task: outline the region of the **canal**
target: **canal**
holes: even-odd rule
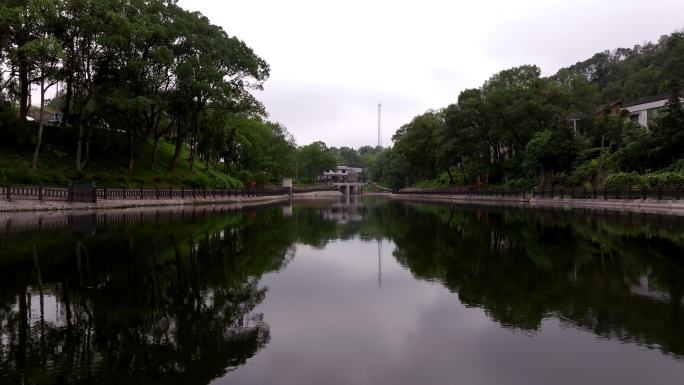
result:
[[[0,232],[0,384],[396,384],[681,384],[684,374],[684,218],[565,210],[474,207],[405,203],[369,198],[342,202],[315,202],[242,210],[195,209],[80,215],[59,214],[32,224],[31,217],[5,221]]]

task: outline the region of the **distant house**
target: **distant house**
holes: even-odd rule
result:
[[[63,114],[59,113],[55,113],[47,111],[43,111],[42,118],[41,120],[41,115],[39,109],[35,108],[31,108],[28,113],[26,120],[29,121],[42,121],[48,123],[57,123],[62,121]]]
[[[657,116],[659,112],[667,107],[667,104],[671,97],[671,93],[666,93],[640,99],[624,106],[624,109],[629,112],[629,119],[639,124],[643,127],[648,127],[649,123]],[[684,99],[680,100],[684,103]]]
[[[602,119],[607,116],[619,113],[623,107],[623,101],[614,101],[616,102],[599,107],[596,111],[595,115],[597,119]]]
[[[583,119],[582,118],[582,114],[576,112],[572,112],[567,115],[567,118],[566,118],[570,125],[573,129],[576,134],[581,133],[583,133],[583,131],[581,123]]]
[[[332,183],[355,183],[359,182],[362,178],[363,172],[363,168],[359,167],[345,166],[339,166],[334,170],[328,170],[324,172],[320,179],[327,182]]]

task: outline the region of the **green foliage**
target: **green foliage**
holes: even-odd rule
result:
[[[612,174],[607,176],[604,181],[604,188],[613,188],[644,187],[644,180],[642,176],[635,172],[621,172],[623,173]]]
[[[244,182],[254,180],[261,184],[269,182],[279,181],[282,177],[295,175],[295,159],[297,155],[297,150],[292,136],[283,125],[254,118],[250,119],[238,119],[229,124],[235,126],[234,140],[236,145],[231,158],[233,168],[238,174],[238,178]]]
[[[439,188],[452,186],[453,184],[449,177],[448,173],[443,173],[435,177],[437,178],[422,181],[415,184],[411,187],[432,188]]]
[[[492,77],[479,89],[465,90],[460,94],[458,102],[441,111],[428,111],[400,129],[394,137],[394,153],[405,160],[406,167],[403,172],[403,178],[399,177],[394,181],[404,179],[409,186],[421,180],[434,178],[443,171],[449,176],[449,185],[462,184],[473,184],[477,182],[504,183],[515,180],[517,184],[530,184],[538,175],[562,173],[570,169],[577,156],[579,144],[567,121],[568,113],[589,108],[577,101],[591,92],[590,87],[584,82],[568,80],[568,86],[541,76],[537,66],[522,66],[499,72]]]
[[[661,38],[657,43],[600,53],[588,60],[560,70],[553,77],[543,78],[538,67],[527,65],[504,70],[494,75],[479,88],[464,90],[459,96],[457,102],[437,112],[431,111],[418,116],[399,130],[394,138],[394,148],[378,160],[386,165],[377,166],[386,182],[394,187],[414,185],[439,185],[442,172],[447,174],[450,185],[482,185],[525,186],[554,184],[598,186],[603,175],[636,172],[641,174],[668,169],[684,157],[684,112],[680,91],[684,81],[684,33],[678,32]],[[619,100],[628,101],[668,91],[672,95],[667,109],[659,113],[648,129],[630,121],[626,111],[597,118],[596,112],[602,104]],[[609,183],[626,183],[623,176],[615,176]]]
[[[398,130],[393,137],[394,145],[394,154],[403,158],[403,164],[408,166],[404,171],[409,185],[420,180],[434,178],[437,174],[438,170],[437,157],[438,139],[441,133],[444,129],[444,120],[442,112],[438,111],[429,111],[414,118],[409,124],[405,125]]]
[[[619,48],[615,50],[598,53],[589,59],[560,70],[554,77],[560,79],[570,76],[577,76],[585,79],[598,88],[603,103],[610,103],[621,100],[625,102],[629,102],[644,97],[670,91],[670,86],[673,80],[681,80],[684,73],[684,32],[676,32],[662,37],[655,43],[650,42],[642,45],[637,45],[632,48]]]
[[[0,101],[0,142],[5,143],[11,143],[17,146],[23,146],[30,142],[31,136],[31,132],[29,128],[30,124],[17,117],[17,112],[9,102]]]
[[[670,172],[660,172],[656,173],[648,174],[643,176],[644,184],[649,187],[662,187],[667,188],[684,186],[684,173]]]
[[[112,180],[118,179],[119,166],[127,166],[127,180],[135,182],[141,173],[138,164],[143,160],[153,175],[143,180],[156,179],[201,186],[239,184],[226,173],[239,171],[219,165],[237,165],[237,148],[244,144],[239,156],[250,159],[248,171],[264,180],[292,173],[294,144],[284,127],[261,121],[265,109],[253,96],[252,91],[261,89],[270,72],[268,64],[243,42],[227,33],[199,13],[181,9],[175,1],[69,0],[29,0],[0,2],[0,96],[12,100],[17,106],[18,121],[7,118],[1,135],[12,140],[7,144],[24,145],[27,135],[35,145],[35,165],[48,164],[54,151],[67,152],[76,170],[63,170],[64,178],[101,175],[104,162],[112,171]],[[46,143],[41,148],[43,129],[31,131],[22,123],[29,109],[29,90],[38,87],[42,94],[57,81],[63,85],[55,100],[47,103],[53,111],[63,114],[57,137],[46,130]],[[258,132],[239,144],[231,118],[236,115],[252,121]],[[164,142],[173,142],[171,162],[161,159]],[[40,149],[50,151],[42,162],[37,159]],[[195,176],[195,165],[204,162],[204,171]],[[8,178],[17,182],[23,178],[8,171]],[[264,154],[276,157],[286,152],[290,155],[269,160]],[[163,162],[166,169],[154,174]],[[14,169],[14,165],[1,165],[7,170]],[[50,174],[52,170],[43,170],[40,174]],[[112,147],[118,152],[111,158]],[[113,157],[121,164],[109,162]],[[3,119],[8,109],[2,108]],[[188,167],[181,165],[185,159]]]
[[[653,124],[651,123],[653,147],[649,152],[649,164],[655,168],[663,168],[673,163],[684,156],[684,109],[682,106],[680,93],[678,88],[672,91],[670,100],[667,107],[663,113],[659,113]]]
[[[333,151],[328,148],[325,143],[318,141],[300,148],[297,155],[297,175],[296,179],[306,182],[314,182],[324,171],[337,168],[337,159]]]
[[[666,168],[664,171],[668,171],[680,173],[684,173],[684,159],[679,159]]]
[[[169,168],[173,158],[174,144],[163,140],[159,143],[158,154],[158,168],[151,172],[146,165],[151,161],[152,143],[148,141],[138,143],[137,152],[141,154],[139,166],[135,167],[133,173],[129,174],[126,165],[126,153],[117,150],[116,136],[102,140],[108,142],[111,149],[105,157],[95,157],[84,171],[78,174],[73,168],[73,157],[52,141],[46,142],[46,150],[41,160],[41,166],[35,171],[31,170],[31,146],[17,147],[0,146],[0,183],[57,186],[65,186],[72,180],[96,181],[100,186],[118,187],[123,186],[131,187],[154,186],[165,187],[172,186],[229,188],[242,186],[241,182],[229,175],[212,168],[206,170],[202,168],[191,171],[187,162],[182,163],[174,174]],[[181,154],[183,158],[189,157],[189,149],[184,148]],[[126,146],[122,142],[119,146]]]
[[[609,175],[604,182],[604,187],[609,188],[645,187],[654,188],[662,187],[665,188],[679,187],[684,186],[684,173],[672,172],[660,172],[641,175],[635,172],[631,172],[629,173],[620,173]]]
[[[572,172],[569,178],[569,183],[574,186],[592,186],[596,185],[596,181],[598,176],[600,163],[599,159],[590,159],[578,165]]]

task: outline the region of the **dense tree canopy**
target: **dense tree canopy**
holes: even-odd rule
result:
[[[621,172],[649,172],[660,171],[681,172],[684,164],[684,114],[681,101],[681,88],[684,83],[684,34],[679,32],[661,38],[658,43],[601,53],[584,62],[562,69],[553,77],[542,77],[539,67],[527,65],[504,70],[494,75],[479,88],[466,90],[459,95],[457,102],[442,109],[421,114],[399,129],[394,137],[394,146],[379,158],[380,165],[374,165],[375,179],[395,188],[414,185],[474,185],[497,184],[522,187],[553,184],[576,185],[600,185],[607,174]],[[621,114],[597,116],[602,104],[618,100],[630,101],[664,92],[671,95],[669,107],[659,113],[646,129]]]
[[[61,125],[62,141],[73,140],[66,150],[72,151],[76,172],[82,172],[93,157],[102,156],[109,143],[120,138],[126,143],[129,175],[133,173],[141,143],[151,142],[151,163],[143,166],[155,171],[158,164],[158,147],[162,141],[171,141],[176,148],[169,169],[176,170],[187,148],[190,170],[201,160],[207,168],[235,172],[234,166],[238,165],[248,171],[247,179],[259,174],[269,180],[291,172],[295,148],[293,139],[284,127],[264,120],[265,110],[251,92],[261,89],[269,74],[269,66],[243,42],[212,23],[202,14],[181,9],[174,0],[13,0],[0,3],[0,96],[3,110],[15,110],[20,120],[35,115],[41,128],[33,127],[30,142],[34,145],[33,169],[38,168],[44,124]],[[37,87],[41,96],[40,113],[35,114],[32,97]],[[59,122],[45,116],[46,104],[50,112],[62,115]],[[53,100],[44,100],[50,87],[57,97]],[[4,136],[19,141],[16,135],[3,132]],[[246,132],[248,126],[255,132]]]

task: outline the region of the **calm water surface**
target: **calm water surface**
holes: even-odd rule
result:
[[[202,209],[48,218],[40,221],[4,219],[0,239],[0,384],[471,384],[682,384],[684,380],[684,219],[562,211],[541,211],[406,204],[380,200],[325,202],[233,212]]]

